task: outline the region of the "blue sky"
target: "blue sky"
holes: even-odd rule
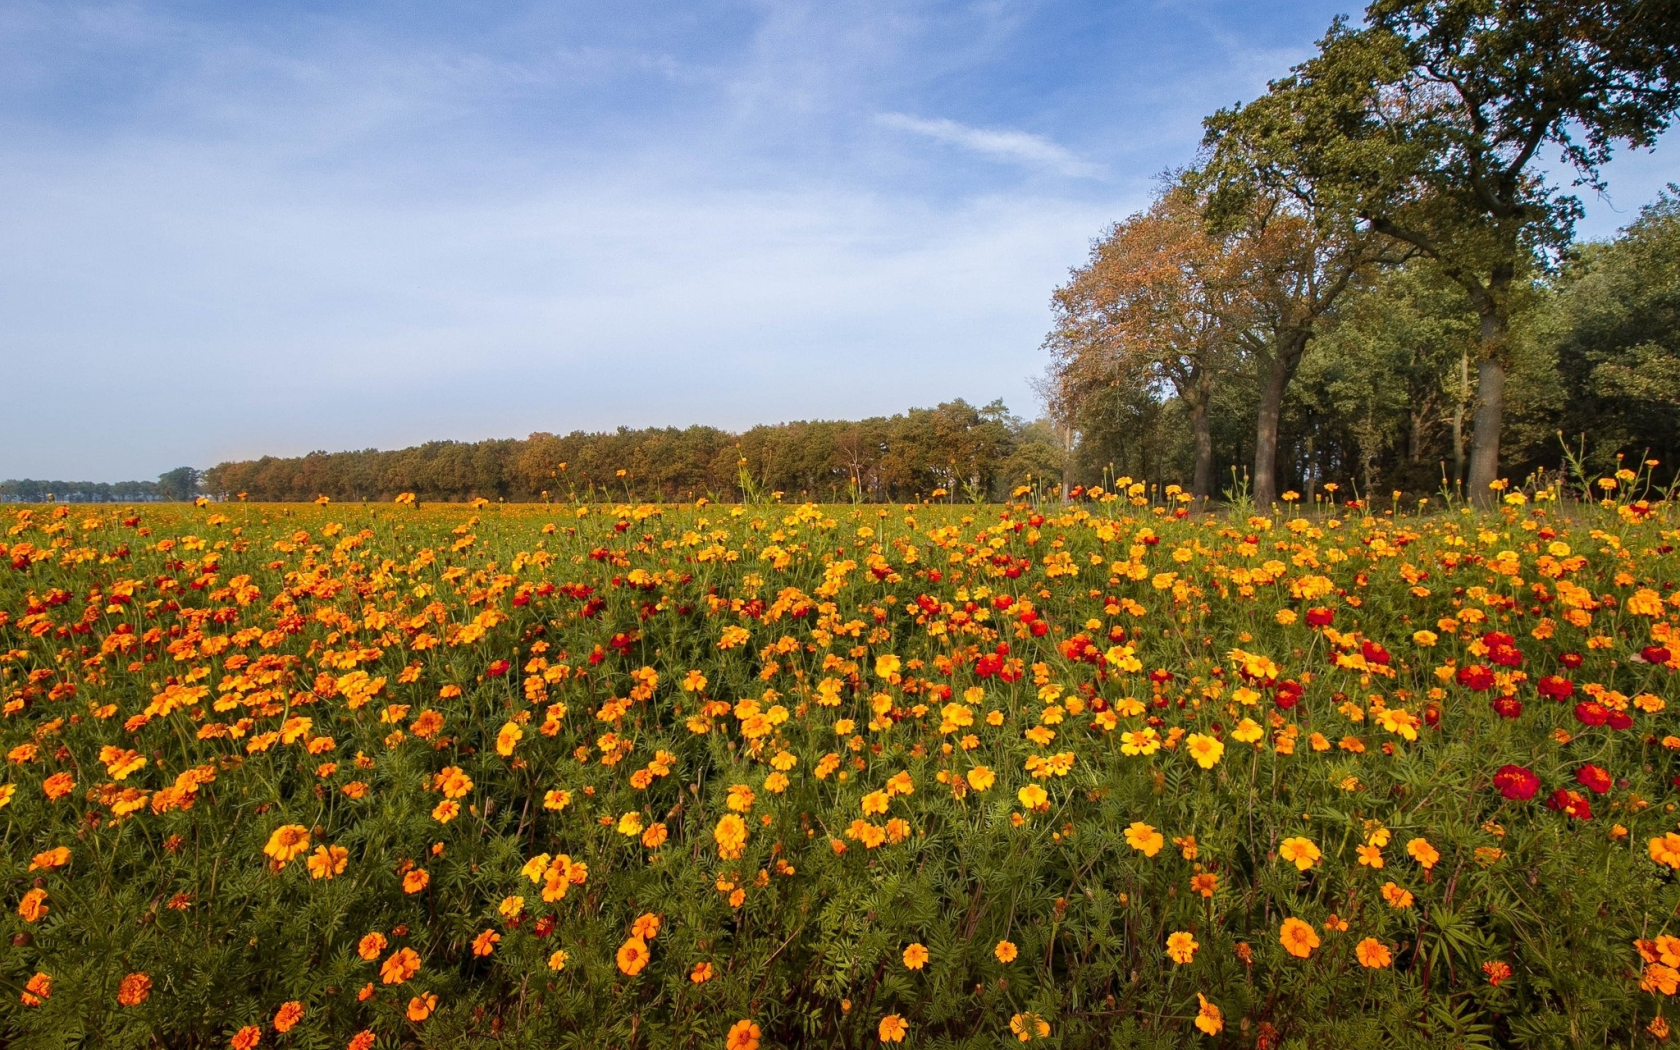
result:
[[[248,456],[641,425],[725,425],[890,413],[959,396],[1032,414],[1050,293],[1105,224],[1143,205],[1159,173],[1191,160],[1205,113],[1250,97],[1304,56],[1343,4],[1058,0],[615,3],[90,3],[11,0],[0,7],[0,290],[0,359],[12,393],[0,414],[0,476],[117,480]],[[1674,175],[1673,135],[1652,155],[1619,158],[1610,169],[1612,200],[1591,200],[1584,234],[1608,235]]]

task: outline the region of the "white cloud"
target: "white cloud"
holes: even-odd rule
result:
[[[991,156],[1049,170],[1071,177],[1100,178],[1106,173],[1104,167],[1083,160],[1067,149],[1044,137],[1016,130],[975,128],[947,119],[926,119],[899,113],[885,113],[877,115],[877,121],[885,126],[914,133]]]

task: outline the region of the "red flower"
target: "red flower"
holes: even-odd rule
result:
[[[1559,788],[1548,797],[1547,807],[1579,820],[1590,820],[1592,815],[1590,800],[1576,791]]]
[[[1391,654],[1380,644],[1369,641],[1365,641],[1362,645],[1362,655],[1367,662],[1387,667],[1391,662]]]
[[[1277,687],[1274,697],[1274,702],[1280,709],[1287,710],[1291,709],[1298,704],[1303,690],[1300,684],[1292,680],[1281,682]]]
[[[1513,720],[1521,716],[1523,705],[1515,696],[1499,696],[1492,700],[1491,705],[1495,713],[1501,717]]]
[[[1648,646],[1641,650],[1641,658],[1651,664],[1667,664],[1672,657],[1671,651],[1664,646]]]
[[[1566,668],[1573,670],[1579,668],[1583,662],[1583,657],[1577,653],[1572,652],[1561,655],[1560,660]]]
[[[1307,611],[1305,618],[1309,626],[1316,627],[1330,626],[1333,622],[1335,613],[1333,609],[1325,608],[1312,608]]]
[[[1540,786],[1540,779],[1532,771],[1522,766],[1507,764],[1498,769],[1493,778],[1493,784],[1505,798],[1520,801],[1527,801],[1533,798]]]
[[[1511,635],[1501,632],[1489,632],[1482,637],[1483,644],[1489,649],[1488,659],[1499,666],[1512,667],[1520,667],[1523,659],[1521,652],[1516,648],[1514,639]]]
[[[1609,710],[1601,704],[1595,701],[1586,701],[1575,705],[1574,712],[1575,716],[1580,723],[1589,726],[1600,726],[1605,724],[1609,716]]]
[[[1574,692],[1574,685],[1570,680],[1553,675],[1541,678],[1537,684],[1537,690],[1541,696],[1560,702],[1567,700]]]
[[[1605,794],[1612,785],[1612,779],[1605,769],[1591,764],[1585,764],[1577,771],[1576,778],[1579,783],[1598,794]]]
[[[486,671],[487,676],[492,677],[500,677],[506,674],[511,666],[508,660],[498,660],[491,663]]]
[[[1620,731],[1630,728],[1633,724],[1632,717],[1623,711],[1610,711],[1605,722],[1612,730]]]
[[[1495,680],[1493,672],[1485,666],[1478,664],[1474,664],[1457,669],[1456,677],[1459,684],[1477,692],[1485,691],[1493,686]]]

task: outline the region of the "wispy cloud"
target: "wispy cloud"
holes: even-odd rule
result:
[[[1085,161],[1069,150],[1044,137],[1017,130],[976,128],[943,118],[927,119],[900,113],[885,113],[877,115],[877,121],[884,126],[921,135],[934,140],[958,146],[996,158],[1048,170],[1071,177],[1102,178],[1107,172],[1102,166]]]

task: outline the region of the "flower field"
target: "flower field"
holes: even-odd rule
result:
[[[1661,1045],[1680,980],[1680,723],[1680,524],[1670,503],[1508,501],[1494,514],[1323,506],[1267,518],[1193,514],[1139,487],[1063,505],[199,505],[14,509],[0,543],[0,817],[4,830],[0,1043],[8,1047],[801,1047]]]

